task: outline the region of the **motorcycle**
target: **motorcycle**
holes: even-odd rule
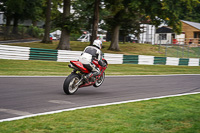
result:
[[[68,95],[71,95],[75,93],[79,88],[94,85],[92,86],[97,87],[101,86],[105,78],[105,72],[104,72],[106,69],[108,64],[106,60],[104,59],[102,59],[105,65],[104,66],[100,66],[98,62],[98,60],[93,60],[93,62],[92,63],[98,67],[101,73],[98,76],[89,78],[90,79],[85,79],[84,76],[89,73],[91,72],[86,68],[84,66],[80,61],[70,61],[69,68],[72,68],[73,70],[71,74],[66,78],[64,82],[63,87],[64,92]]]

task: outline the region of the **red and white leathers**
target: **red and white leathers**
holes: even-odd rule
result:
[[[103,66],[102,58],[102,54],[101,50],[100,50],[102,46],[102,42],[99,40],[95,40],[92,46],[87,46],[84,50],[80,57],[79,56],[79,60],[83,65],[85,67],[91,72],[85,76],[88,78],[89,78],[93,76],[98,76],[100,73],[99,67],[98,69],[92,62],[94,59],[97,59],[100,65]]]

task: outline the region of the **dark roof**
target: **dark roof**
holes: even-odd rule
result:
[[[182,20],[181,21],[187,24],[200,30],[200,23],[193,22]]]
[[[156,33],[173,33],[172,29],[169,27],[164,26],[162,27],[161,27],[157,29],[156,28]]]

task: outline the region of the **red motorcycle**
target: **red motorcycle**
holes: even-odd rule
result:
[[[105,72],[104,72],[106,69],[108,64],[106,60],[104,59],[102,59],[105,64],[104,66],[100,66],[97,60],[93,60],[93,64],[97,66],[100,70],[101,74],[95,77],[90,78],[88,79],[84,79],[84,76],[91,72],[86,68],[85,68],[81,62],[77,61],[70,61],[70,64],[68,66],[73,69],[73,72],[66,78],[64,82],[63,87],[64,92],[68,95],[71,95],[75,93],[78,89],[79,88],[87,86],[89,86],[93,85],[95,87],[100,87],[103,82],[105,78]]]

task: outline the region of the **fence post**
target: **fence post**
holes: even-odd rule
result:
[[[161,38],[159,33],[159,38],[160,42],[159,47],[159,54],[160,52],[161,42]]]
[[[167,58],[167,45],[166,43],[165,51],[165,55]]]
[[[187,56],[189,59],[189,44],[188,47],[188,51]]]
[[[200,59],[200,46],[198,46],[198,51],[199,49],[198,55]]]
[[[177,59],[179,55],[179,43],[177,46]]]

